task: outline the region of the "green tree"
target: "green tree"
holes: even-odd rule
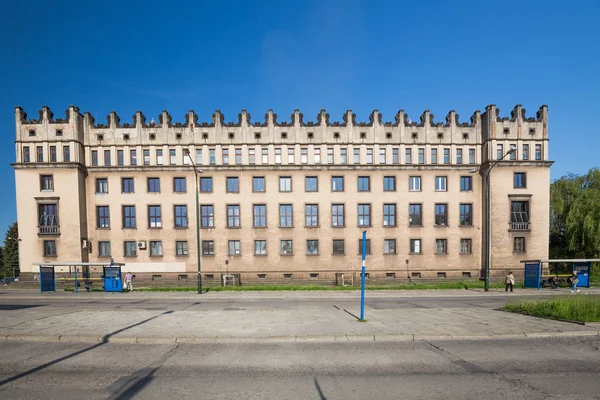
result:
[[[575,252],[569,249],[567,234],[567,219],[570,211],[573,204],[582,192],[584,183],[583,177],[573,174],[569,174],[551,183],[550,191],[550,258],[572,258]]]
[[[599,252],[600,240],[600,190],[593,188],[585,188],[573,203],[569,211],[566,222],[566,230],[569,250],[575,253],[575,255],[587,258],[593,258],[597,256]]]
[[[13,276],[13,270],[18,270],[19,266],[19,253],[18,251],[19,241],[17,221],[11,225],[6,233],[2,255],[3,259],[3,268],[0,274],[4,276]]]

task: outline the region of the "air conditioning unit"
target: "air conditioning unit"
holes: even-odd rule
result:
[[[83,249],[87,249],[89,241],[85,239],[83,239],[82,242],[82,247]]]
[[[144,239],[144,241],[139,241],[138,244],[138,248],[142,250],[145,250],[147,247],[147,243]]]

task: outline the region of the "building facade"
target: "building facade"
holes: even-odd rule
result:
[[[297,109],[285,123],[270,110],[262,122],[253,122],[246,110],[238,115],[238,122],[225,122],[223,114],[216,110],[210,122],[198,122],[198,116],[191,110],[182,123],[173,122],[166,111],[149,123],[139,110],[131,123],[123,123],[114,111],[107,116],[106,124],[97,123],[89,112],[82,115],[76,106],[68,107],[65,119],[55,119],[50,109],[44,106],[36,119],[29,119],[21,107],[16,107],[16,185],[20,248],[20,269],[22,277],[35,272],[33,262],[108,262],[110,257],[127,264],[127,269],[146,279],[196,279],[196,164],[198,177],[202,278],[217,281],[222,273],[238,273],[243,280],[332,280],[340,273],[355,275],[361,266],[360,245],[361,231],[367,230],[369,278],[392,279],[480,276],[485,256],[485,174],[498,159],[503,158],[489,173],[491,196],[491,276],[502,276],[506,269],[521,270],[520,259],[548,258],[550,164],[548,160],[547,106],[542,106],[534,118],[527,118],[524,109],[518,104],[508,117],[500,117],[498,108],[489,104],[483,113],[475,112],[468,123],[461,122],[453,110],[442,124],[427,110],[416,124],[400,109],[393,122],[382,122],[382,115],[375,109],[367,122],[357,122],[351,110],[343,116],[343,122],[331,122],[323,109],[315,122],[305,122]]]

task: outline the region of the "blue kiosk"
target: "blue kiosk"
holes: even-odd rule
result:
[[[590,288],[591,270],[591,265],[595,262],[600,262],[600,259],[552,259],[550,260],[522,260],[521,263],[524,264],[524,288],[537,288],[538,290],[543,287],[544,278],[554,278],[558,281],[561,276],[558,270],[558,266],[555,266],[554,273],[550,273],[550,264],[557,264],[562,263],[571,264],[571,273],[577,272],[579,281],[578,287]]]

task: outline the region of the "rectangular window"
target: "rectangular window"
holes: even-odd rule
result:
[[[406,148],[405,151],[405,164],[412,164],[412,149],[408,148]]]
[[[513,252],[516,253],[525,253],[526,251],[525,241],[525,237],[514,237],[513,240]]]
[[[175,177],[174,180],[174,192],[179,193],[185,193],[186,191],[186,178],[184,177]]]
[[[239,228],[240,226],[240,206],[238,205],[227,205],[227,227],[230,228]]]
[[[379,150],[379,163],[382,164],[386,164],[386,149],[384,148]]]
[[[371,226],[371,205],[369,204],[358,204],[358,226],[361,227],[367,227]]]
[[[316,164],[320,164],[321,162],[321,149],[319,148],[315,148],[314,151],[314,163]]]
[[[117,165],[120,166],[124,166],[124,151],[122,150],[118,150],[117,153]]]
[[[288,148],[288,164],[294,164],[295,162],[295,149],[293,148]]]
[[[463,164],[463,150],[461,149],[456,149],[456,164]]]
[[[526,188],[526,173],[514,173],[514,188]]]
[[[254,254],[257,255],[267,255],[266,240],[255,240],[254,243]]]
[[[176,241],[176,256],[187,256],[188,254],[188,245],[187,241]]]
[[[201,177],[200,180],[200,192],[207,193],[212,193],[213,189],[213,184],[212,177]]]
[[[437,254],[447,254],[447,240],[445,239],[436,239],[436,243],[435,252]]]
[[[99,242],[98,243],[98,253],[99,257],[110,257],[111,255],[111,249],[110,242],[108,241],[101,241]]]
[[[436,176],[435,179],[435,190],[438,191],[443,191],[443,192],[447,191],[447,177],[445,176]]]
[[[176,165],[176,149],[169,149],[169,161],[170,165]]]
[[[39,204],[38,212],[39,222],[39,227],[38,232],[43,233],[59,233],[58,212],[58,208],[57,204]]]
[[[469,149],[469,164],[475,164],[475,149]]]
[[[342,204],[332,204],[331,209],[332,209],[331,213],[332,217],[332,227],[344,227],[345,225],[345,220],[344,205]]]
[[[262,161],[261,161],[263,165],[265,165],[269,163],[268,150],[267,148],[263,148],[261,151],[262,157]]]
[[[422,205],[420,204],[410,204],[409,207],[409,226],[422,226]]]
[[[333,164],[334,162],[334,149],[332,148],[328,148],[327,151],[327,163],[329,164]]]
[[[344,239],[334,239],[333,242],[333,255],[344,255],[345,253],[345,244]]]
[[[229,149],[224,148],[223,150],[222,148],[222,164],[225,165],[229,165]]]
[[[228,255],[233,256],[237,256],[241,255],[241,251],[240,242],[239,240],[229,240],[228,243]]]
[[[384,176],[384,186],[383,190],[387,192],[392,192],[396,191],[396,177],[394,176]]]
[[[460,253],[463,254],[471,254],[472,252],[472,240],[470,239],[461,239],[460,244]]]
[[[106,166],[110,166],[111,164],[111,151],[109,150],[105,150],[104,153],[104,165]]]
[[[182,152],[183,162],[184,165],[190,165],[190,153],[189,149],[185,149],[185,147]]]
[[[542,159],[541,150],[541,146],[540,144],[536,144],[535,147],[535,160],[537,161],[541,161]]]
[[[472,204],[460,204],[460,226],[472,226]]]
[[[68,146],[63,146],[63,161],[66,162],[70,162],[70,146],[66,145]],[[29,162],[28,160],[27,162]]]
[[[275,148],[275,162],[276,164],[280,164],[282,163],[281,148]]]
[[[290,204],[281,204],[279,207],[280,227],[293,227],[293,216],[292,205]]]
[[[384,254],[388,255],[392,255],[396,254],[396,240],[394,239],[384,239]]]
[[[344,177],[342,176],[332,176],[331,181],[331,188],[332,192],[340,192],[344,191]]]
[[[253,227],[256,228],[264,228],[267,226],[266,223],[266,205],[264,204],[256,204],[254,205],[253,206]]]
[[[450,149],[448,148],[444,148],[444,164],[448,165],[449,163],[450,165]]]
[[[175,205],[174,207],[175,221],[175,228],[187,228],[188,226],[188,214],[187,205]]]
[[[50,162],[57,162],[57,155],[56,146],[50,146]]]
[[[383,212],[384,216],[383,223],[384,227],[395,227],[396,225],[396,204],[384,204],[383,207]]]
[[[460,191],[471,191],[472,189],[472,177],[468,176],[461,176],[460,179]]]
[[[162,227],[161,206],[159,205],[149,205],[148,208],[149,224],[149,228],[160,228]]]
[[[158,257],[163,256],[162,241],[150,241],[150,257]]]
[[[361,192],[369,192],[370,190],[370,177],[366,176],[359,176],[358,179],[358,191]]]
[[[235,151],[235,164],[238,165],[242,165],[242,149],[240,148],[236,148]]]
[[[424,164],[424,150],[423,148],[419,148],[418,151],[418,164]]]
[[[265,178],[263,177],[253,177],[253,192],[265,192]]]
[[[397,148],[392,148],[392,164],[396,165],[399,164],[399,149]]]
[[[204,228],[214,228],[214,206],[210,205],[201,205],[201,227]]]
[[[24,146],[23,149],[23,162],[28,163],[31,161],[30,151],[30,147],[28,146]]]
[[[530,215],[529,214],[529,201],[511,201],[511,229],[520,230],[528,230],[529,228]]]
[[[366,241],[366,254],[369,255],[371,254],[371,241],[372,240],[368,239]],[[362,254],[363,250],[363,243],[362,239],[359,239],[358,242],[358,254]]]
[[[306,148],[301,148],[301,163],[303,164],[307,164],[308,162],[308,149]]]
[[[137,245],[136,241],[125,241],[124,244],[124,256],[127,257],[136,257],[137,253]]]
[[[248,149],[248,161],[249,165],[255,165],[256,163],[256,152],[254,148],[250,148],[252,149]]]
[[[209,148],[209,164],[211,165],[215,165],[216,163],[216,150],[213,148]]]
[[[136,223],[136,209],[134,205],[123,205],[122,208],[123,225],[123,229],[135,229],[137,224]]]
[[[435,225],[438,226],[447,226],[448,224],[447,204],[443,204],[437,203],[435,205]]]
[[[96,208],[97,226],[98,229],[109,229],[110,227],[110,219],[109,206],[97,206]]]
[[[195,150],[196,154],[196,165],[202,165],[203,163],[203,152],[202,148],[200,148]]]
[[[43,191],[53,191],[54,189],[53,179],[53,175],[40,175],[40,190]]]
[[[96,181],[96,194],[107,194],[108,192],[108,182],[107,178],[97,178]]]
[[[317,192],[318,190],[318,178],[314,176],[309,176],[305,177],[305,191],[308,192]]]
[[[498,144],[497,147],[497,160],[501,160],[502,159],[504,155],[503,150],[503,146],[502,144]]]
[[[354,148],[353,151],[353,163],[356,164],[360,164],[360,149],[358,148]]]
[[[239,178],[237,177],[227,177],[226,180],[226,192],[229,193],[239,193]]]
[[[318,214],[318,205],[316,204],[308,204],[306,205],[305,206],[305,221],[306,227],[318,227],[319,225]]]
[[[421,177],[419,176],[410,176],[409,179],[409,191],[421,191]]]
[[[529,160],[529,145],[527,144],[523,144],[522,149],[522,159],[525,160]]]
[[[92,162],[92,166],[98,166],[98,151],[96,150],[92,150],[91,152]],[[40,150],[42,148],[38,146],[38,162],[42,162],[40,160]],[[43,162],[43,152],[41,155]]]
[[[436,164],[438,163],[437,154],[437,149],[433,149],[432,147],[431,152],[431,164]]]
[[[347,164],[348,160],[347,157],[347,149],[345,148],[341,148],[340,151],[340,164],[344,164],[343,165]]]
[[[202,255],[205,256],[213,256],[215,255],[214,248],[214,241],[212,240],[204,240],[206,241],[202,241]]]
[[[410,239],[410,248],[409,250],[411,254],[421,254],[421,239]]]
[[[130,163],[132,166],[136,166],[137,164],[137,152],[134,148],[134,150],[130,150]]]
[[[517,145],[515,144],[510,144],[510,150],[514,151],[510,154],[509,158],[512,162],[513,161],[517,159]]]
[[[283,255],[292,255],[293,253],[293,244],[292,240],[281,240],[280,243],[280,254]]]
[[[318,255],[319,251],[318,240],[307,240],[306,243],[306,254],[309,255]]]
[[[367,160],[366,163],[369,164],[373,164],[373,149],[371,148],[367,148],[366,151],[366,156]]]
[[[148,192],[151,193],[160,193],[160,178],[147,178]]]
[[[282,192],[290,192],[292,191],[291,184],[291,177],[280,177],[279,180],[279,191]]]

